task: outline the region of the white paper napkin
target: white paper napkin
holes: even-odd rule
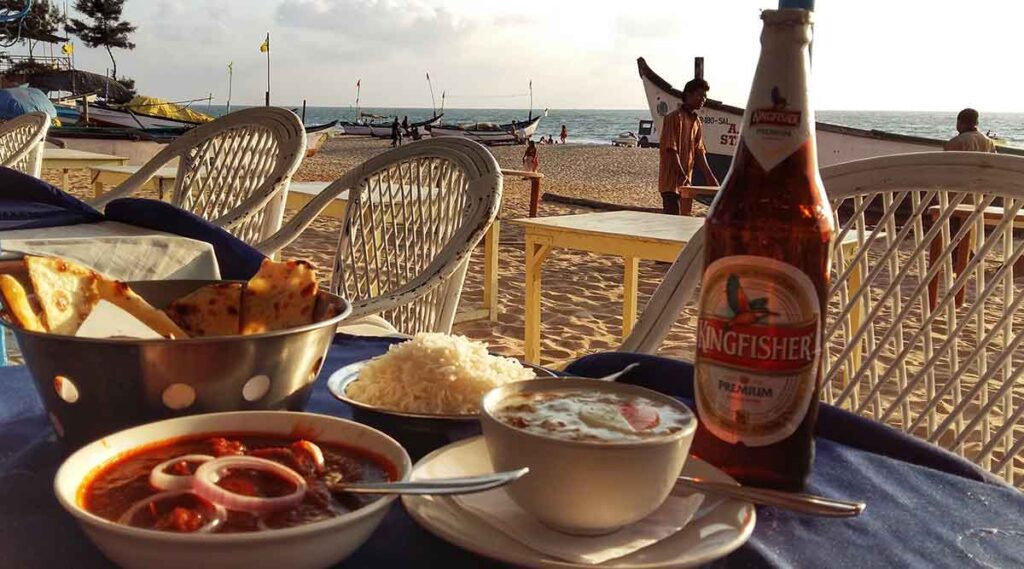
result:
[[[100,300],[80,326],[75,335],[79,337],[94,338],[100,338],[121,337],[147,339],[158,339],[163,337],[131,314],[106,300]]]
[[[670,495],[658,510],[642,520],[608,535],[590,537],[574,536],[558,532],[543,525],[514,502],[503,488],[487,492],[453,497],[455,502],[488,524],[523,544],[535,550],[570,562],[593,565],[624,556],[651,545],[676,533],[689,523],[702,503],[704,496],[700,493],[684,497]]]

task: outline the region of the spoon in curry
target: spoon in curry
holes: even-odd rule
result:
[[[486,491],[506,485],[520,478],[530,471],[526,467],[516,470],[477,476],[400,481],[396,482],[361,482],[349,483],[328,481],[326,485],[331,492],[384,495],[389,494],[444,495],[469,494]]]

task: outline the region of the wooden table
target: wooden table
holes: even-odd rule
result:
[[[670,262],[675,260],[682,248],[703,225],[704,219],[633,211],[613,211],[554,217],[513,220],[525,228],[526,266],[525,360],[530,363],[540,363],[541,288],[541,268],[551,249],[556,247],[624,257],[623,338],[629,335],[636,320],[638,280],[638,261],[642,259]]]
[[[93,191],[93,198],[98,197],[104,193],[106,186],[116,187],[136,173],[142,167],[135,165],[121,165],[117,166],[100,166],[90,168]],[[177,171],[176,165],[159,169],[149,181],[141,189],[151,189],[157,191],[160,200],[164,200],[169,197],[173,189]]]
[[[62,188],[67,189],[69,185],[68,176],[69,170],[91,168],[101,166],[121,166],[127,163],[129,159],[124,157],[84,151],[66,148],[58,148],[44,147],[42,169],[57,169],[62,171]]]

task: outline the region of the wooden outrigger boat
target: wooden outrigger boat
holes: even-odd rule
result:
[[[487,123],[474,123],[455,126],[434,126],[429,129],[432,137],[451,136],[458,136],[465,137],[484,144],[514,144],[525,143],[536,131],[542,118],[546,115],[546,112],[527,120],[503,124]]]
[[[816,122],[816,134],[819,163],[822,167],[846,161],[886,155],[942,150],[944,140],[905,135],[875,130],[867,130],[820,122]],[[708,161],[719,180],[723,179],[729,168],[738,142],[744,109],[709,99],[699,114],[702,120]],[[650,68],[643,57],[637,59],[638,70],[647,96],[650,112],[654,123],[650,133],[641,133],[640,146],[655,146],[657,142],[663,117],[682,104],[682,92],[675,88]],[[694,185],[703,185],[705,181],[699,171],[694,171]],[[1024,155],[1023,150],[1000,147],[999,151]]]

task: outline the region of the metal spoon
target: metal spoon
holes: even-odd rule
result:
[[[677,480],[677,486],[683,486],[709,493],[744,500],[758,504],[778,507],[806,514],[828,517],[856,517],[866,508],[866,503],[842,501],[807,494],[749,487],[733,484],[709,481],[698,477],[680,476]]]
[[[526,467],[516,470],[477,476],[391,482],[350,483],[338,482],[328,482],[327,486],[330,491],[358,494],[374,494],[378,495],[389,494],[440,495],[469,494],[486,491],[506,485],[520,478],[530,471]]]
[[[586,379],[600,381],[613,382],[626,373],[640,365],[641,364],[635,362],[635,363],[630,364],[618,371],[601,377],[594,378],[578,376],[559,376],[558,379]]]

